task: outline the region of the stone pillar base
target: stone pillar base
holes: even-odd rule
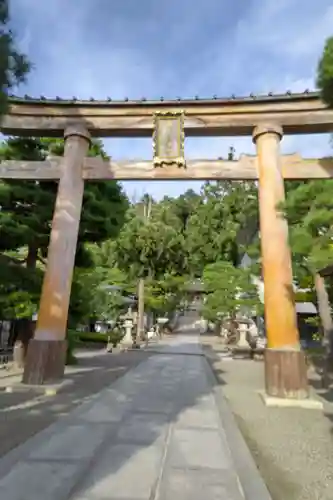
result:
[[[30,385],[40,385],[53,383],[62,379],[64,375],[65,364],[66,358],[67,342],[66,340],[58,341],[40,340],[32,339],[29,344],[23,375],[22,383]]]
[[[309,394],[308,390],[307,371],[306,361],[304,352],[300,350],[287,350],[271,349],[269,348],[265,350],[265,377],[266,395],[279,398],[302,399],[307,398]]]

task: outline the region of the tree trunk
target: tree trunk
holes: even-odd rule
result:
[[[222,321],[218,320],[214,322],[214,334],[219,337],[224,337],[224,325]]]
[[[8,347],[13,347],[15,343],[17,335],[16,328],[16,320],[11,320],[10,323],[10,328],[8,342]]]
[[[323,345],[325,349],[325,358],[322,376],[322,384],[326,389],[329,385],[329,374],[333,367],[333,323],[330,304],[324,278],[317,272],[314,277],[317,300],[320,319],[323,329]]]
[[[29,342],[33,337],[35,326],[34,320],[27,318],[14,320],[16,325],[14,327],[15,331],[14,336],[13,357],[14,365],[18,368],[23,368],[28,348]],[[26,261],[26,267],[29,269],[34,270],[36,267],[38,255],[38,247],[32,244],[28,246],[28,253]]]
[[[18,368],[23,368],[30,340],[32,339],[34,334],[35,324],[31,319],[19,319],[15,321],[15,338],[13,350],[13,357],[14,365]]]
[[[29,245],[28,249],[28,253],[26,263],[26,267],[30,269],[35,269],[36,267],[38,255],[38,247],[36,247],[33,245]]]
[[[239,339],[238,323],[234,315],[230,317],[229,324],[229,333],[230,331],[229,338],[229,342],[230,344],[234,344],[236,345]]]

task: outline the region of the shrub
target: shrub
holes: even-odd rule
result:
[[[78,334],[79,333],[74,330],[67,329],[67,342],[66,361],[66,365],[73,365],[77,364],[77,359],[75,356],[75,350],[80,341]]]
[[[77,332],[78,337],[80,342],[104,343],[106,343],[107,342],[108,334],[95,332]]]
[[[95,343],[108,343],[108,339],[115,348],[123,338],[124,334],[120,329],[115,328],[113,331],[105,333],[91,332],[78,332],[77,334],[81,342],[90,343],[88,342]]]
[[[120,342],[124,336],[124,334],[121,330],[116,328],[112,331],[108,333],[109,340],[113,347],[116,347]]]

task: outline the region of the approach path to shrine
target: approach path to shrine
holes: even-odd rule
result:
[[[36,500],[127,500],[223,500],[269,500],[269,496],[255,468],[249,461],[247,450],[231,417],[214,384],[214,379],[200,346],[198,332],[184,324],[180,334],[153,347],[154,354],[97,394],[95,398],[78,407],[72,412],[5,456],[0,461],[0,489],[3,500],[21,500],[29,498]],[[252,470],[251,477],[245,478],[248,470]]]

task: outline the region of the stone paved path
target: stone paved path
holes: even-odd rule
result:
[[[152,356],[96,395],[93,401],[83,405],[0,460],[0,498],[6,500],[69,500],[197,500],[244,500],[239,480],[235,471],[216,403],[206,364],[196,335],[184,334],[165,342],[159,347],[160,353]]]

